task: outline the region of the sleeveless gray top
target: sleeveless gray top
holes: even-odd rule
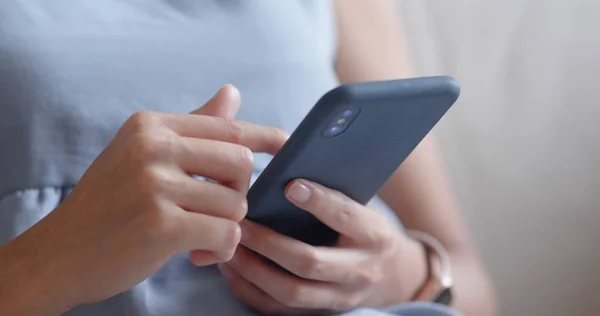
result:
[[[233,83],[240,89],[244,101],[237,118],[261,124],[280,127],[290,133],[319,97],[338,83],[332,66],[335,53],[335,31],[331,2],[323,0],[264,1],[252,0],[54,0],[0,1],[0,243],[7,242],[40,220],[58,205],[94,159],[110,141],[121,124],[134,112],[142,110],[187,113],[198,107],[225,83]],[[249,315],[250,311],[234,299],[215,267],[197,268],[192,266],[185,255],[175,257],[154,275],[129,291],[100,303],[74,308],[68,315]],[[256,174],[269,162],[269,156],[257,156]],[[422,309],[404,307],[407,314]],[[379,313],[366,310],[357,313]]]

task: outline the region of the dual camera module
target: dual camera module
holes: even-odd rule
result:
[[[352,108],[347,108],[336,114],[331,121],[327,128],[323,131],[323,136],[328,137],[333,137],[338,135],[344,132],[358,115],[360,111],[355,107],[350,107]]]

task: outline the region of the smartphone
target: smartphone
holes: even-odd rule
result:
[[[379,189],[457,100],[460,92],[459,84],[451,77],[440,76],[419,78],[349,84],[340,86],[326,93],[314,106],[250,188],[247,196],[248,204],[247,218],[283,234],[315,246],[333,245],[336,241],[338,234],[309,213],[295,206],[285,198],[284,190],[291,180],[300,178],[312,181],[341,192],[361,204],[366,204],[374,197]]]

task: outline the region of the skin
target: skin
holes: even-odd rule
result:
[[[67,199],[53,212],[26,232],[0,248],[0,315],[58,315],[76,305],[100,301],[132,287],[153,273],[175,253],[190,251],[190,261],[199,266],[217,263],[238,298],[263,313],[284,315],[325,313],[348,310],[358,306],[382,306],[406,301],[425,279],[425,260],[422,246],[397,230],[380,214],[356,203],[341,194],[314,183],[299,179],[288,186],[286,194],[293,203],[313,214],[342,235],[336,247],[313,247],[277,234],[263,227],[242,220],[246,213],[245,195],[252,170],[252,151],[275,153],[288,137],[282,131],[233,120],[240,102],[236,88],[226,86],[204,106],[190,115],[180,115],[146,112],[132,116],[90,168]],[[468,315],[494,315],[494,301],[487,277],[472,246],[456,207],[432,141],[428,139],[422,143],[382,188],[380,195],[394,210],[407,228],[423,230],[436,237],[448,248],[454,264],[456,308]],[[380,0],[345,0],[336,2],[340,39],[336,70],[342,83],[403,77],[409,74],[408,62],[397,56],[406,56],[392,1]],[[248,248],[270,259],[293,273],[285,273],[266,263]],[[190,173],[218,180],[217,184],[192,180]]]
[[[340,242],[334,247],[313,247],[278,234],[266,228],[246,221],[241,222],[242,240],[232,260],[219,266],[236,296],[261,313],[287,315],[328,313],[349,310],[359,306],[385,306],[408,301],[426,279],[426,265],[423,247],[392,226],[377,212],[356,203],[339,193],[301,179],[288,187],[287,198],[341,234]],[[379,195],[393,210],[406,228],[423,231],[437,238],[447,249],[451,258],[455,283],[453,290],[455,308],[467,315],[496,315],[494,295],[489,279],[471,242],[453,197],[434,142],[429,136],[418,147],[380,190]],[[395,3],[389,0],[339,0],[335,2],[339,34],[339,52],[335,68],[342,83],[401,78],[409,76],[411,72],[407,56],[403,35],[397,17]],[[259,255],[270,259],[292,273],[286,273],[261,259]],[[294,194],[298,193],[305,198],[299,200]]]
[[[253,168],[252,151],[275,153],[287,139],[287,135],[279,130],[227,119],[235,115],[240,103],[239,93],[233,86],[226,86],[202,108],[188,115],[143,112],[133,115],[122,127],[110,144],[93,163],[64,203],[27,231],[0,248],[0,315],[58,315],[77,305],[101,301],[134,286],[155,272],[175,254],[190,251],[190,260],[200,266],[231,260],[242,234],[238,224],[247,212],[246,194]],[[191,173],[219,181],[214,183],[193,179]]]

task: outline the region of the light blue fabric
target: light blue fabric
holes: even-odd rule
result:
[[[198,107],[225,83],[233,83],[241,90],[244,101],[238,116],[242,120],[278,127],[291,132],[318,98],[337,83],[333,67],[336,38],[331,2],[323,0],[56,0],[0,1],[0,163],[0,243],[7,242],[40,220],[59,204],[93,160],[110,141],[121,124],[134,112],[144,110],[186,113]],[[242,304],[234,299],[227,285],[215,267],[195,268],[184,254],[175,257],[154,275],[129,291],[97,304],[76,307],[66,315],[253,315]],[[409,313],[410,305],[384,312],[363,309],[349,314],[370,316],[407,311],[406,315],[434,315],[430,307],[419,307],[417,313]],[[257,173],[269,162],[269,156],[261,155],[256,158]]]

